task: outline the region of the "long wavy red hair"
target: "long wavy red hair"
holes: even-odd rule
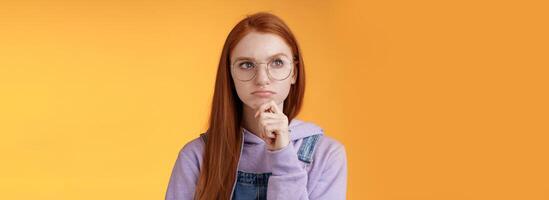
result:
[[[235,180],[237,167],[240,157],[242,137],[242,121],[243,103],[238,97],[231,74],[230,65],[230,55],[233,49],[236,45],[244,36],[250,32],[255,31],[263,33],[271,33],[280,36],[288,44],[292,51],[294,59],[297,61],[294,68],[294,75],[297,76],[295,84],[292,85],[287,98],[285,99],[283,111],[290,122],[299,112],[302,105],[305,87],[305,79],[304,64],[300,49],[296,39],[284,21],[271,13],[259,12],[246,17],[237,24],[231,31],[225,41],[222,51],[218,67],[209,123],[209,127],[207,131],[207,140],[202,164],[198,181],[195,192],[195,199],[203,200],[224,199],[230,199],[232,194],[233,184]]]

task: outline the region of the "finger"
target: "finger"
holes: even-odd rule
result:
[[[258,115],[259,119],[266,118],[264,119],[275,118],[279,118],[280,116],[280,114],[273,113],[267,112],[263,112],[265,113],[261,113]]]
[[[262,104],[256,111],[254,117],[256,117],[261,113],[266,112],[264,111],[268,110],[269,103],[264,103],[266,104]]]
[[[261,138],[265,140],[269,139],[268,134],[268,130],[263,126],[261,130],[262,130],[261,133]]]
[[[282,113],[280,109],[277,104],[276,104],[274,100],[271,100],[270,103],[272,106],[271,105],[271,110],[275,113],[280,113],[278,114]]]
[[[267,104],[266,109],[265,107],[266,112],[276,113],[277,109],[277,106],[274,100],[270,100]]]
[[[259,121],[262,121],[270,119],[276,119],[280,120],[280,118],[279,114],[269,113],[260,113],[259,116]]]
[[[267,144],[271,145],[275,145],[276,141],[276,138],[267,138],[266,141]]]
[[[269,138],[276,138],[276,130],[278,130],[278,126],[274,125],[268,125],[264,127],[265,131],[265,135]]]
[[[265,135],[266,140],[267,139],[271,139],[276,138],[276,134],[275,134],[271,131],[269,132],[268,130]]]
[[[271,132],[279,130],[282,125],[283,127],[283,122],[278,119],[266,119],[259,122],[260,127],[264,130],[262,134],[263,136],[269,138],[275,138],[275,135]]]
[[[260,106],[260,107],[257,112],[264,112],[277,113],[277,110],[278,108],[275,102],[273,101],[275,100],[272,100],[268,102]]]
[[[262,112],[275,113],[277,113],[277,107],[275,102],[273,101],[275,100],[272,100],[268,102],[262,107]]]
[[[264,127],[264,126],[271,125],[281,125],[282,123],[282,121],[278,119],[272,118],[271,119],[267,119],[263,120],[260,121],[260,125]]]

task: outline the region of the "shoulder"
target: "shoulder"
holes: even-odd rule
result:
[[[315,153],[315,159],[327,161],[325,160],[333,159],[337,159],[333,157],[337,157],[346,156],[345,146],[339,141],[332,137],[325,134],[324,133],[318,142]]]
[[[341,160],[341,157],[346,157],[345,145],[341,142],[331,136],[327,135],[322,127],[315,123],[298,119],[292,120],[291,129],[293,129],[292,136],[299,138],[305,137],[309,138],[312,136],[319,136],[314,146],[313,159],[313,163],[315,162],[321,165],[326,162],[333,161],[338,158]]]
[[[317,143],[314,150],[312,163],[308,167],[313,176],[322,174],[326,171],[334,170],[334,168],[341,168],[347,166],[347,157],[345,147],[341,142],[330,136],[322,134]]]
[[[341,142],[330,136],[323,134],[316,145],[315,150],[313,157],[313,162],[309,165],[306,166],[309,176],[310,188],[314,188],[318,184],[322,182],[337,176],[346,176],[347,164],[347,157],[345,147]]]
[[[202,161],[203,153],[205,148],[205,144],[201,137],[199,136],[184,144],[182,148],[179,150],[178,159],[181,160],[181,159],[195,163],[200,165]]]

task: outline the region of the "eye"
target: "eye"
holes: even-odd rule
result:
[[[244,62],[243,62],[238,65],[240,67],[238,68],[245,69],[249,69],[254,67],[254,64],[252,62],[246,61]]]
[[[278,58],[274,60],[273,61],[273,66],[278,67],[280,67],[284,65],[284,61],[282,59]]]

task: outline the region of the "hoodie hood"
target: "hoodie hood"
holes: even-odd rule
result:
[[[303,121],[296,118],[293,118],[289,124],[289,130],[290,140],[293,141],[313,135],[319,134],[323,134],[324,132],[322,128],[310,122]],[[244,139],[244,143],[249,144],[265,143],[262,139],[251,132],[244,128],[241,129],[243,129]]]

